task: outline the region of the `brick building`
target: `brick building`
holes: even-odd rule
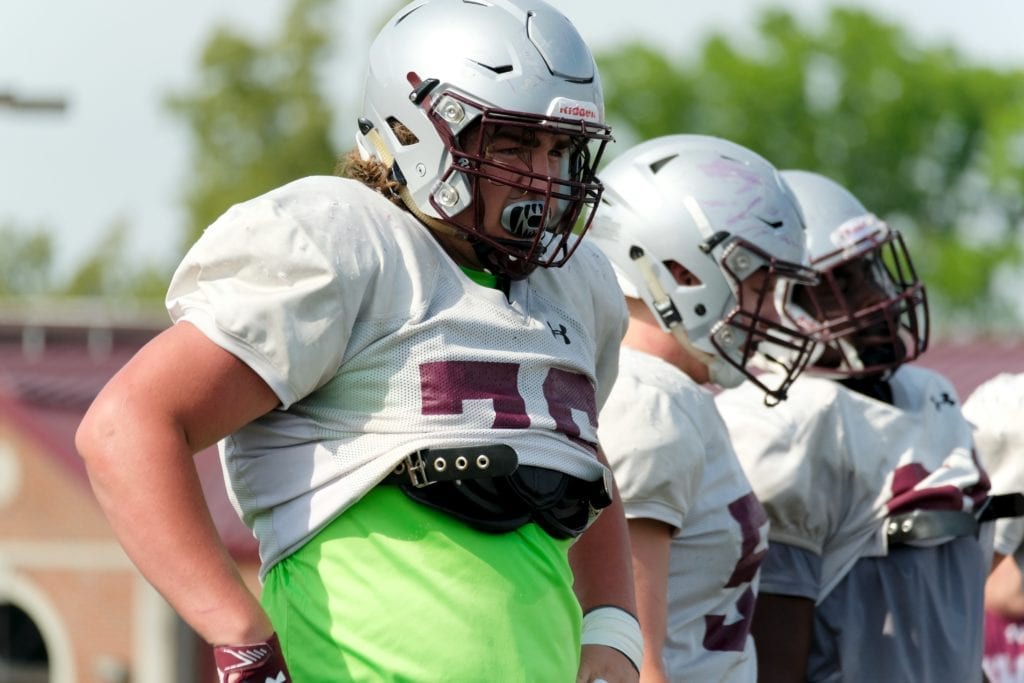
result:
[[[76,304],[63,311],[49,307],[45,314],[28,310],[0,311],[0,681],[7,683],[190,683],[215,681],[208,649],[141,577],[119,546],[91,492],[82,461],[74,450],[73,437],[79,421],[98,390],[136,351],[168,323],[165,316],[148,316],[130,308]],[[227,501],[214,448],[197,456],[210,507],[224,540],[254,586],[258,564],[255,542]]]

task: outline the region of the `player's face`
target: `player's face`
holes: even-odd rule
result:
[[[894,293],[885,283],[891,282],[878,255],[872,254],[836,266],[813,290],[813,299],[798,287],[793,300],[821,321],[827,322],[849,318],[857,321],[845,336],[856,349],[861,362],[866,366],[884,366],[899,362],[906,356],[907,348],[902,340],[893,331],[897,326],[890,304]],[[834,367],[841,361],[837,350],[830,347],[816,364],[826,367]]]
[[[501,127],[485,133],[483,156],[497,165],[489,169],[489,177],[479,180],[479,191],[483,206],[481,231],[493,237],[531,242],[534,232],[523,232],[523,220],[517,220],[517,214],[541,210],[549,191],[548,182],[543,178],[568,179],[571,137],[536,130],[513,127]],[[555,200],[547,203],[545,219],[530,222],[534,226],[555,224],[561,209]]]
[[[848,314],[848,308],[855,310],[884,299],[873,273],[874,259],[862,258],[842,264],[833,269],[831,278],[825,278],[814,290],[817,307],[808,307],[821,321]]]
[[[741,283],[739,301],[742,309],[758,319],[777,323],[781,320],[775,305],[773,294],[776,282],[776,276],[769,273],[767,268],[761,268],[754,272]]]

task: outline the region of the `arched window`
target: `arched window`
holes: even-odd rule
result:
[[[13,604],[3,603],[0,607],[0,680],[15,683],[46,683],[49,679],[48,655],[46,645],[40,632],[30,616]]]

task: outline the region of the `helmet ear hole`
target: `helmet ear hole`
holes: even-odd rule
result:
[[[395,117],[388,117],[387,122],[390,128],[400,145],[407,146],[417,144],[419,140],[412,130]]]
[[[691,287],[703,284],[699,277],[677,261],[673,260],[667,260],[662,263],[672,276],[676,283],[680,286],[684,286]]]

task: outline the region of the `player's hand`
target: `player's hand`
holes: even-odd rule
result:
[[[598,680],[607,683],[637,683],[639,676],[638,672],[628,658],[620,652],[610,647],[598,645],[583,645],[581,655],[581,663],[576,679],[577,683],[593,683]]]
[[[241,645],[222,645],[214,647],[213,652],[220,683],[292,683],[293,679],[287,669],[277,636],[273,634],[266,642]]]

